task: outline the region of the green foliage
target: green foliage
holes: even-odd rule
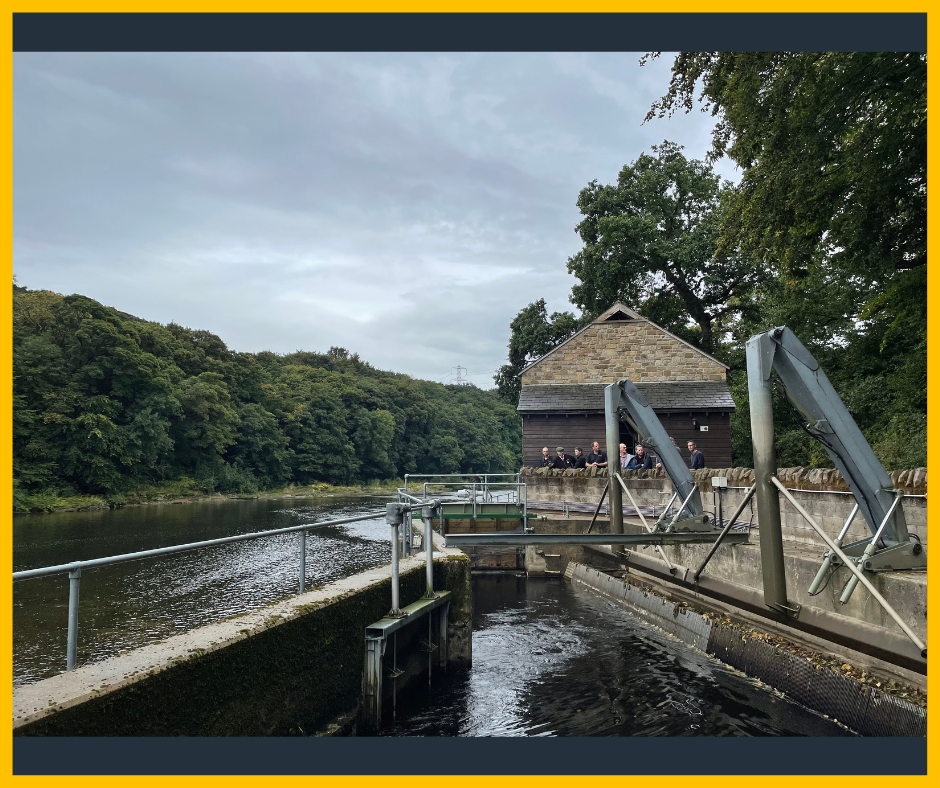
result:
[[[728,383],[737,408],[731,422],[734,463],[752,465],[744,344],[752,334],[786,324],[813,353],[883,463],[890,469],[926,465],[927,357],[926,176],[926,55],[922,53],[734,53],[686,52],[676,56],[667,93],[651,107],[647,120],[693,109],[697,100],[717,118],[710,161],[727,154],[743,173],[738,187],[719,183],[707,163],[686,160],[677,146],[667,142],[623,168],[615,185],[590,184],[579,194],[581,251],[568,260],[568,270],[577,277],[570,300],[587,313],[598,314],[618,300],[730,365]],[[781,394],[774,401],[779,466],[831,466],[825,451],[795,423]],[[511,349],[540,353],[525,322],[539,317],[523,310],[512,324]]]
[[[48,510],[62,506],[119,505],[160,497],[178,497],[218,491],[249,493],[286,485],[353,484],[449,469],[465,472],[510,472],[519,465],[522,432],[515,411],[492,394],[472,387],[446,387],[375,369],[341,347],[324,353],[234,353],[210,332],[146,322],[84,298],[13,286],[13,432],[14,506],[19,510]]]
[[[691,320],[698,328],[697,343],[707,352],[714,352],[714,329],[749,309],[754,289],[759,282],[761,269],[744,255],[718,250],[720,220],[733,190],[729,183],[722,184],[706,163],[685,158],[679,145],[666,141],[621,170],[616,185],[601,185],[593,181],[579,193],[578,206],[584,218],[576,228],[584,245],[582,250],[568,259],[568,270],[580,281],[572,287],[571,300],[583,310],[598,315],[618,300],[631,305],[646,304],[649,309],[672,317],[681,304],[685,324]]]
[[[927,70],[926,53],[882,52],[724,52],[683,52],[675,58],[668,93],[653,105],[646,119],[692,109],[697,89],[702,107],[719,118],[713,136],[713,158],[726,153],[742,168],[742,180],[726,238],[758,255],[762,261],[795,272],[823,259],[845,271],[874,279],[926,264]]]

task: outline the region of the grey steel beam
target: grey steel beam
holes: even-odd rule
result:
[[[772,482],[776,477],[776,461],[771,376],[775,347],[765,333],[751,338],[746,344],[746,357],[755,479],[755,492],[760,528],[760,545],[764,600],[767,606],[798,617],[800,606],[788,600],[787,594],[779,498]]]
[[[710,544],[717,539],[719,532],[710,533],[700,532],[671,532],[636,534],[549,534],[527,533],[523,534],[503,533],[477,534],[449,534],[445,536],[445,546],[458,548],[485,545],[521,546],[534,545],[609,545],[613,544],[638,546],[651,545],[694,544]],[[728,534],[724,542],[731,544],[748,544],[748,534],[744,532]]]
[[[786,390],[787,397],[803,418],[809,431],[821,438],[820,442],[859,503],[860,511],[874,534],[887,516],[889,520],[884,530],[884,540],[889,545],[896,543],[907,544],[910,539],[902,509],[897,509],[888,517],[895,498],[894,485],[837,393],[815,359],[790,329],[781,326],[751,338],[748,343],[749,354],[752,343],[759,348],[765,380],[769,377],[771,365],[777,373]]]
[[[605,425],[608,461],[607,469],[609,478],[620,472],[619,444],[620,440],[620,421],[618,413],[621,393],[619,387],[612,385],[605,387]],[[622,498],[621,491],[618,485],[610,483],[608,491],[609,499],[609,520],[611,533],[618,534],[623,534]]]

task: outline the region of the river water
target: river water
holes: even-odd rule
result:
[[[388,498],[359,496],[342,498],[225,500],[180,504],[159,504],[98,511],[15,516],[13,523],[13,559],[15,571],[278,528],[381,511],[378,519],[309,531],[306,542],[306,577],[308,590],[389,562],[391,546],[383,509]],[[78,664],[98,661],[133,648],[264,605],[295,593],[299,580],[299,534],[288,534],[82,571],[80,594]],[[59,575],[13,583],[13,686],[53,676],[65,669],[68,598],[68,575]]]
[[[473,577],[473,668],[469,672],[442,677],[408,706],[399,706],[398,721],[384,732],[392,736],[759,736],[782,735],[836,736],[852,734],[836,723],[772,692],[757,682],[629,615],[626,611],[590,591],[557,579],[532,579],[495,573]]]
[[[773,693],[767,688],[637,619],[594,593],[557,579],[528,579],[511,572],[473,576],[473,669],[444,677],[399,708],[398,721],[384,732],[388,735],[488,736],[493,735],[847,735],[841,726]],[[296,594],[299,536],[290,534],[84,571],[81,580],[78,663],[95,661]],[[14,571],[385,510],[386,498],[357,498],[248,500],[156,505],[103,511],[17,516],[13,525]],[[68,585],[66,575],[14,583],[13,594],[13,686],[52,676],[65,669]],[[391,549],[383,513],[374,520],[313,530],[308,534],[306,566],[308,589],[387,563]]]

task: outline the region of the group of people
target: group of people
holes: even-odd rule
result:
[[[608,467],[608,459],[606,453],[601,451],[599,444],[596,440],[592,445],[592,452],[585,455],[580,447],[575,448],[574,457],[565,453],[564,447],[558,446],[554,457],[550,456],[548,447],[543,447],[540,467],[547,467],[556,469],[602,467]],[[621,469],[634,470],[646,470],[654,468],[653,457],[642,444],[637,444],[636,454],[628,454],[626,444],[622,443],[619,446],[619,461]],[[705,467],[704,456],[693,441],[689,441],[687,445],[690,453],[690,469],[700,469]],[[662,462],[656,462],[655,467],[662,468]],[[674,446],[676,440],[670,436]]]

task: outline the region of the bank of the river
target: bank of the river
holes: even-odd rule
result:
[[[208,492],[199,488],[193,480],[184,479],[157,485],[139,487],[126,493],[108,496],[88,495],[60,496],[55,490],[14,496],[14,514],[94,511],[152,504],[179,504],[203,502],[238,500],[304,498],[325,498],[343,496],[393,495],[404,481],[388,480],[363,485],[337,486],[325,483],[304,486],[294,485],[247,494],[239,493]]]

